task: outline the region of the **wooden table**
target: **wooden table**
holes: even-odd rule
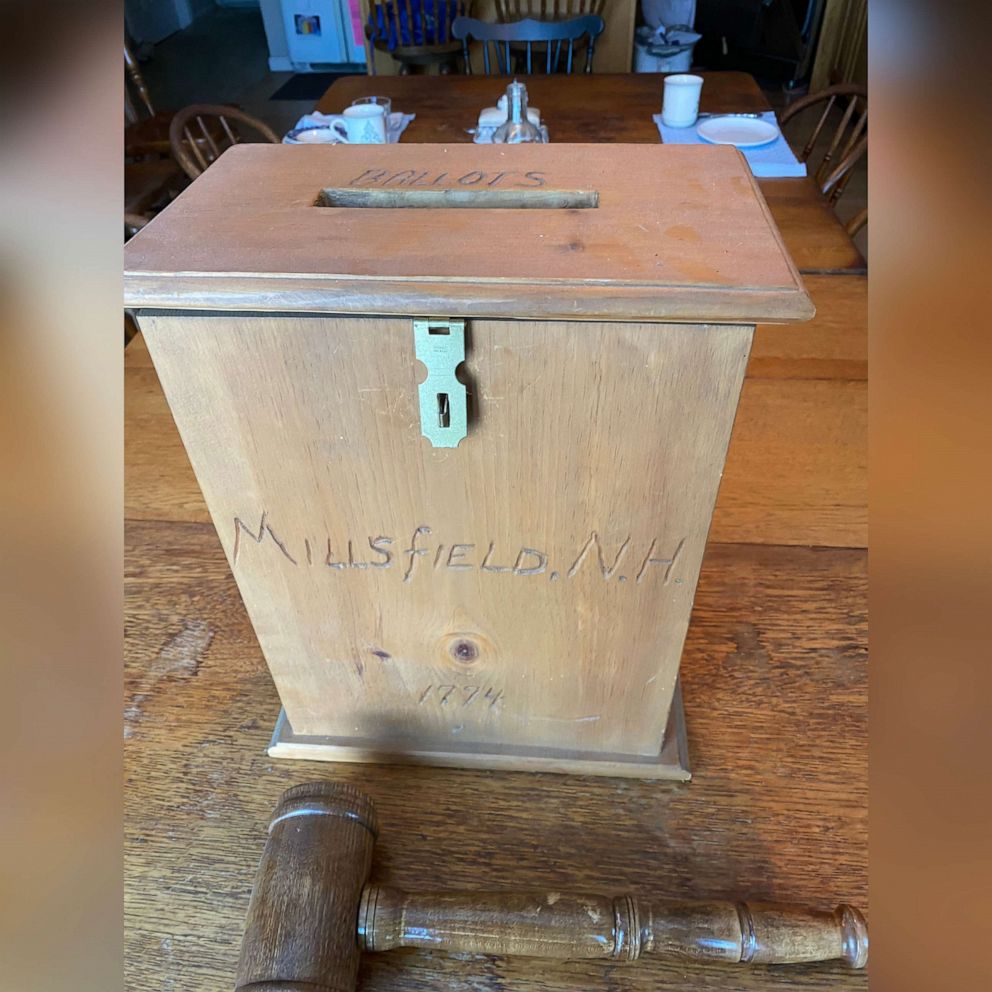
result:
[[[531,76],[527,80],[530,103],[539,108],[554,142],[602,142],[657,143],[661,139],[651,115],[661,111],[662,74],[580,74],[571,76]],[[339,113],[356,98],[374,92],[391,98],[395,110],[417,115],[400,138],[404,142],[455,143],[473,140],[466,130],[475,126],[480,108],[494,104],[505,88],[506,79],[480,76],[400,76],[378,77],[353,76],[336,80],[315,107],[323,113]],[[803,272],[865,271],[866,263],[845,229],[809,179],[763,179],[759,183],[797,267]],[[751,75],[737,72],[705,72],[700,106],[703,112],[756,112],[772,109]]]
[[[758,328],[681,668],[694,780],[689,786],[594,778],[272,761],[264,752],[280,705],[140,336],[126,351],[126,804],[127,985],[131,990],[212,990],[231,987],[251,882],[271,809],[283,787],[312,778],[354,782],[375,797],[383,824],[373,877],[401,885],[588,888],[698,897],[750,896],[829,906],[845,900],[866,908],[866,454],[867,286],[863,275],[833,274],[806,278],[819,313],[807,326]],[[740,969],[647,959],[630,967],[401,952],[364,958],[361,990],[535,990],[836,989],[865,990],[867,977],[838,965]],[[419,113],[404,139],[414,140],[429,116],[411,101],[398,106]],[[546,114],[553,105],[534,82],[535,101]],[[813,236],[828,225],[811,213]],[[576,101],[590,83],[577,77]],[[634,93],[639,77],[619,85]]]

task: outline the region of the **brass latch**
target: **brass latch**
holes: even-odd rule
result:
[[[419,386],[419,403],[422,435],[436,447],[455,448],[467,433],[467,399],[466,388],[455,376],[456,367],[465,360],[464,319],[414,319],[413,323],[416,358],[427,367],[427,377]]]

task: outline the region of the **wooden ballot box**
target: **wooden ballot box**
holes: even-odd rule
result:
[[[273,755],[688,778],[677,683],[680,658],[755,322],[806,320],[814,311],[743,158],[731,147],[643,145],[251,146],[229,151],[126,247],[126,302],[138,319],[284,708],[272,745]]]

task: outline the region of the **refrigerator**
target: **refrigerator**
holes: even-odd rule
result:
[[[366,60],[363,24],[359,0],[260,0],[270,54],[269,65],[273,71],[313,71],[349,67],[364,67]]]

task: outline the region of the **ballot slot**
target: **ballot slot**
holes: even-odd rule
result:
[[[318,207],[348,208],[493,209],[596,209],[599,205],[599,191],[531,189],[466,189],[450,188],[428,189],[388,188],[356,188],[343,187],[321,189],[314,204]]]

